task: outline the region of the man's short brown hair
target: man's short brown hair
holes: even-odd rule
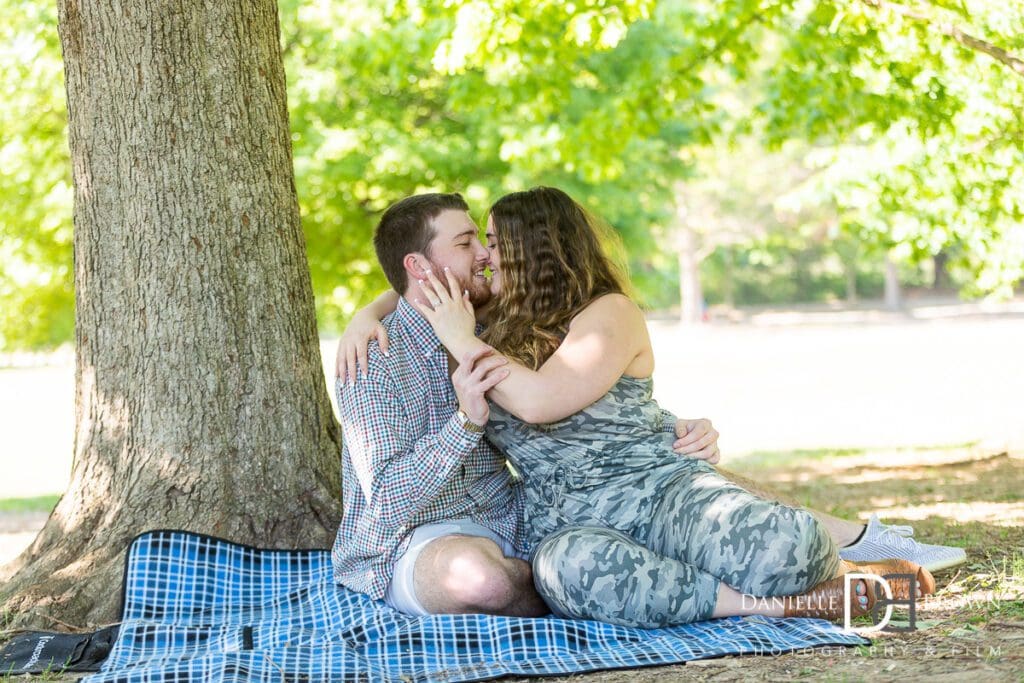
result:
[[[378,260],[390,284],[399,293],[403,295],[408,285],[408,280],[403,263],[405,255],[418,251],[429,258],[429,247],[436,234],[431,222],[446,210],[468,211],[468,205],[459,193],[428,193],[407,197],[390,206],[383,214],[374,234],[374,246]]]

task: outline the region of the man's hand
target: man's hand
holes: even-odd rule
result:
[[[509,370],[501,368],[508,362],[506,358],[496,354],[493,348],[484,345],[478,349],[465,355],[460,361],[458,367],[452,376],[452,381],[459,403],[459,409],[463,411],[471,422],[479,426],[485,426],[489,418],[489,405],[485,397],[485,393],[509,375]]]
[[[384,327],[378,319],[364,309],[354,316],[340,338],[337,349],[335,375],[344,385],[346,381],[357,381],[357,371],[361,370],[364,377],[368,371],[367,349],[370,340],[377,338],[380,349],[384,355],[388,355],[388,336]]]
[[[711,464],[717,464],[722,456],[717,443],[719,435],[718,431],[714,429],[710,420],[702,418],[692,420],[678,419],[676,423],[676,433],[677,439],[673,444],[674,452],[691,457],[704,460]]]

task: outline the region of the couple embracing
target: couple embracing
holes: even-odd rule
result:
[[[549,614],[650,628],[734,615],[803,616],[843,619],[843,573],[911,576],[891,583],[898,599],[935,591],[931,571],[964,561],[962,550],[916,543],[873,517],[866,527],[754,494],[717,471],[717,433],[707,420],[679,420],[652,400],[653,354],[643,315],[626,293],[625,280],[602,249],[602,225],[560,189],[542,187],[501,197],[488,212],[485,245],[459,194],[424,194],[403,199],[384,212],[373,238],[378,260],[393,289],[356,315],[339,346],[337,396],[343,430],[343,518],[332,553],[336,581],[410,615],[481,613],[531,617]],[[852,613],[865,614],[877,600],[875,590],[860,579],[853,582]]]

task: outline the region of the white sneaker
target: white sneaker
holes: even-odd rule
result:
[[[920,543],[913,539],[913,530],[911,526],[889,525],[881,523],[876,514],[872,514],[862,538],[853,545],[840,549],[839,554],[842,559],[853,561],[876,561],[886,559],[903,559],[915,562],[931,572],[955,566],[966,561],[966,552],[961,548]]]

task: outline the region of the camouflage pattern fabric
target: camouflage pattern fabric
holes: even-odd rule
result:
[[[487,435],[506,455],[525,483],[527,525],[532,543],[535,583],[555,614],[648,628],[680,624],[710,618],[721,582],[751,596],[771,596],[801,593],[836,574],[839,562],[837,549],[827,532],[809,512],[759,498],[723,478],[707,463],[675,454],[670,448],[675,436],[662,430],[662,412],[652,397],[652,380],[624,376],[597,402],[562,421],[546,425],[528,425],[493,405]]]

